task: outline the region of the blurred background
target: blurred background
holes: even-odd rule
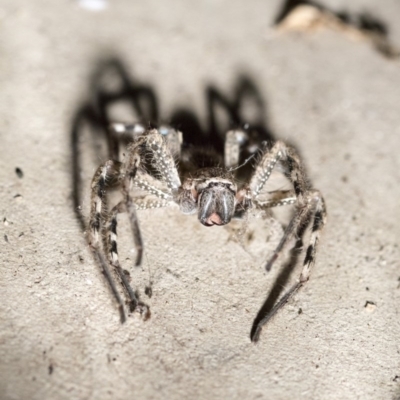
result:
[[[2,247],[0,277],[0,399],[124,399],[128,398],[287,399],[400,399],[399,333],[400,294],[398,205],[400,172],[400,67],[400,3],[396,0],[319,1],[155,1],[101,0],[23,1],[2,0],[0,14],[0,164],[0,207]],[[250,329],[262,305],[277,300],[285,287],[299,275],[299,268],[287,272],[282,262],[267,274],[263,267],[265,257],[272,252],[283,234],[282,220],[253,216],[244,235],[239,225],[210,230],[174,209],[141,212],[139,216],[146,247],[143,268],[133,268],[134,250],[127,217],[120,216],[119,245],[122,262],[142,295],[146,285],[152,284],[151,319],[145,323],[133,315],[121,326],[116,304],[99,266],[93,261],[85,237],[90,198],[90,183],[97,165],[124,150],[106,134],[106,126],[111,120],[152,124],[170,124],[182,131],[187,145],[207,144],[221,150],[226,129],[246,125],[261,140],[283,140],[295,146],[304,159],[311,182],[325,195],[329,216],[310,281],[263,330],[258,345],[250,343]]]

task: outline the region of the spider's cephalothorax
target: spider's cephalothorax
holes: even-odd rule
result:
[[[191,176],[185,179],[175,201],[179,204],[181,211],[186,214],[191,214],[197,211],[199,220],[204,226],[224,225],[230,222],[238,205],[237,194],[237,186],[234,180],[233,174],[225,168],[215,167],[205,168],[199,170]]]
[[[120,267],[117,250],[117,214],[123,212],[128,212],[130,219],[137,251],[136,266],[141,264],[143,248],[136,210],[165,207],[171,204],[177,204],[184,215],[197,213],[199,221],[205,226],[224,225],[229,223],[233,217],[240,217],[247,209],[254,208],[263,210],[278,206],[295,204],[295,213],[275,251],[266,263],[266,270],[270,269],[290,239],[304,232],[307,226],[311,226],[310,240],[305,252],[302,271],[298,280],[267,315],[259,322],[252,336],[253,341],[257,340],[262,327],[309,278],[311,269],[315,261],[316,249],[321,232],[326,222],[326,209],[322,195],[318,190],[312,189],[306,177],[302,163],[296,151],[291,147],[280,141],[275,142],[270,148],[256,149],[249,145],[246,132],[239,130],[229,131],[226,136],[223,164],[220,157],[209,150],[203,152],[196,148],[196,157],[190,157],[190,153],[181,151],[182,134],[171,127],[146,130],[142,125],[127,125],[119,123],[111,125],[111,133],[116,134],[130,134],[132,138],[124,162],[110,160],[101,165],[96,172],[92,182],[92,201],[91,208],[89,242],[96,256],[101,260],[106,253],[108,261],[118,272],[130,300],[131,309],[140,312],[146,320],[150,315],[148,307],[138,299],[137,294],[131,287],[124,270]],[[261,201],[259,196],[264,190],[272,171],[278,162],[283,166],[286,177],[291,181],[294,190],[274,191],[273,197],[266,201]],[[248,181],[239,185],[235,178],[239,168],[241,150],[251,153],[260,152],[259,159]],[[105,213],[107,186],[109,182],[117,183],[121,188],[123,199],[107,213]],[[130,195],[132,185],[148,194],[140,197]],[[194,161],[200,153],[208,160],[202,165]],[[100,249],[100,237],[104,237],[104,253]],[[179,174],[175,158],[179,158]],[[121,309],[123,303],[119,300]]]

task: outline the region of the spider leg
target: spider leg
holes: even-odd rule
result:
[[[181,185],[181,183],[174,159],[167,142],[159,132],[155,129],[154,129],[147,132],[130,145],[128,150],[132,155],[136,155],[140,162],[140,153],[142,149],[150,151],[152,155],[152,160],[162,179],[166,184],[169,190],[173,193],[177,192]]]
[[[168,146],[169,149],[173,157],[174,157],[179,159],[181,155],[181,148],[183,141],[183,136],[181,131],[175,129],[170,126],[166,125],[161,125],[163,126],[159,126],[158,131],[166,139]]]
[[[224,162],[226,168],[234,168],[238,167],[239,163],[240,155],[240,147],[246,142],[247,138],[247,134],[242,130],[232,130],[227,132],[225,141],[224,154]]]
[[[98,264],[102,266],[103,271],[106,278],[113,294],[117,302],[119,311],[120,313],[120,318],[122,324],[126,321],[125,310],[124,312],[123,302],[117,290],[113,279],[107,263],[103,256],[98,249],[96,249],[92,248],[92,252],[94,257]]]
[[[143,244],[136,212],[136,208],[141,205],[147,207],[152,204],[148,202],[136,204],[129,192],[133,183],[160,198],[155,204],[163,205],[168,200],[172,200],[172,196],[180,187],[180,179],[171,153],[164,138],[156,130],[152,130],[139,135],[128,148],[128,152],[124,163],[110,160],[101,165],[96,172],[92,181],[92,194],[88,241],[95,256],[103,268],[121,311],[121,320],[125,320],[122,301],[115,287],[106,262],[99,248],[101,233],[105,233],[105,247],[111,264],[117,272],[130,299],[131,305],[131,310],[138,309],[145,319],[149,317],[149,310],[147,306],[139,301],[138,297],[131,287],[128,278],[119,264],[116,239],[117,213],[125,211],[129,214],[136,250],[136,267],[141,264],[143,252]],[[159,189],[150,176],[137,174],[141,161],[141,153],[143,149],[151,152],[155,163],[168,188],[168,192]],[[123,199],[111,212],[110,216],[106,219],[107,203],[107,197],[106,186],[110,183],[120,183]],[[117,130],[124,132],[125,125],[119,128],[117,124]]]
[[[251,178],[249,185],[250,190],[253,196],[253,198],[257,198],[271,174],[273,169],[278,161],[285,157],[285,151],[287,147],[282,141],[277,141],[270,150],[266,151],[260,161],[254,172],[253,176]]]
[[[142,315],[144,320],[147,320],[150,316],[150,311],[148,306],[142,302],[140,300],[137,293],[132,288],[129,281],[127,271],[123,270],[120,264],[118,255],[117,244],[117,217],[119,213],[127,212],[127,208],[124,200],[115,205],[108,216],[106,224],[105,247],[107,251],[110,263],[118,274],[127,293],[130,299],[130,310],[132,311],[137,310]],[[165,207],[172,203],[159,199],[155,199],[152,197],[145,197],[138,199],[134,199],[134,207],[137,209],[147,209]]]
[[[137,217],[135,204],[130,192],[130,188],[133,183],[145,190],[157,196],[163,200],[172,199],[172,194],[177,192],[181,185],[180,180],[173,157],[163,137],[155,129],[146,132],[131,144],[128,148],[128,153],[123,167],[122,190],[126,207],[130,220],[132,228],[135,244],[137,250],[136,267],[141,264],[143,250],[143,246]],[[145,152],[150,150],[154,162],[161,176],[165,182],[170,193],[166,193],[155,186],[155,180],[148,175],[138,173],[138,169],[141,164],[142,155],[147,153]]]
[[[143,243],[139,226],[138,217],[137,219],[136,209],[132,197],[129,192],[129,186],[130,188],[129,179],[123,183],[122,193],[123,191],[125,206],[126,206],[126,210],[129,216],[131,226],[133,234],[136,251],[136,257],[135,266],[140,266],[142,261],[143,251]]]
[[[319,191],[314,191],[315,198],[315,207],[312,213],[312,230],[310,240],[303,263],[302,271],[299,278],[273,307],[270,312],[261,319],[256,325],[252,331],[251,335],[251,339],[254,343],[258,341],[262,328],[288,301],[309,279],[312,268],[315,263],[315,256],[320,236],[327,219],[327,214],[324,200]],[[311,219],[307,222],[310,223]]]
[[[106,247],[110,257],[110,261],[113,266],[118,265],[119,266],[118,254],[117,249],[117,215],[120,213],[127,212],[127,206],[125,201],[123,200],[114,207],[113,208],[108,216],[106,226],[107,226],[106,243]],[[165,207],[171,204],[171,203],[164,200],[156,199],[149,197],[145,197],[141,198],[132,200],[136,210],[142,210],[156,208],[160,208]]]
[[[137,171],[136,176],[132,179],[132,183],[136,186],[145,191],[153,195],[154,195],[163,200],[172,200],[172,195],[169,190],[165,191],[165,189],[160,187],[160,181],[156,179],[151,176],[140,171]]]
[[[311,270],[315,262],[316,250],[319,240],[320,236],[325,225],[327,220],[327,214],[325,202],[320,192],[316,190],[313,193],[313,199],[315,202],[315,209],[313,215],[313,219],[312,230],[309,245],[306,251],[306,255],[303,264],[303,269],[300,276],[299,280],[301,285],[302,284],[309,280]]]
[[[308,206],[297,210],[296,210],[295,214],[286,228],[284,232],[283,236],[280,241],[273,254],[267,262],[265,268],[268,272],[271,270],[272,266],[281,254],[285,246],[293,236],[299,227],[306,222],[309,218],[311,210]]]
[[[153,157],[154,164],[167,185],[169,192],[177,191],[181,185],[180,180],[173,157],[164,138],[158,131],[154,129],[142,133],[142,125],[112,124],[113,129],[123,133],[130,130],[138,129],[138,135],[128,147],[128,153],[125,162],[121,168],[122,191],[124,198],[126,207],[130,220],[136,249],[137,253],[135,265],[138,266],[141,264],[143,252],[143,244],[136,212],[136,208],[130,193],[131,184],[134,184],[147,191],[163,199],[172,199],[171,195],[156,187],[150,176],[144,178],[145,174],[138,173],[138,169],[141,164],[141,160],[146,151],[150,151]]]
[[[129,193],[130,185],[130,180],[135,178],[139,160],[136,154],[130,154],[126,161],[126,165],[116,161],[110,160],[101,165],[96,172],[92,182],[92,203],[90,217],[90,236],[89,243],[94,248],[99,248],[100,233],[106,211],[106,186],[108,181],[122,180],[122,190],[133,232],[135,246],[137,253],[135,265],[140,266],[143,252],[143,245],[135,209],[132,199]]]
[[[143,210],[159,208],[163,208],[169,206],[172,202],[161,199],[158,199],[151,196],[144,196],[146,197],[136,198],[134,200],[134,204],[136,209],[139,210]]]
[[[159,154],[161,150],[166,153],[170,152],[170,154],[165,154],[165,157],[169,162],[173,155],[179,157],[180,155],[182,140],[182,133],[169,126],[161,126],[158,132],[160,133],[157,142],[159,144],[159,148],[155,148],[155,151]],[[109,128],[112,133],[116,135],[129,135],[131,140],[138,143],[132,145],[128,150],[139,153],[141,144],[146,145],[146,138],[149,132],[146,133],[145,127],[141,124],[112,123]],[[172,199],[170,192],[166,193],[164,188],[159,188],[160,184],[160,181],[138,170],[132,179],[132,183],[142,189],[163,199]],[[166,146],[162,146],[163,138],[165,138]],[[175,165],[172,158],[172,163],[167,163],[170,165]],[[157,132],[155,129],[152,133]]]
[[[280,206],[290,205],[294,204],[297,200],[296,195],[295,197],[294,192],[290,191],[276,191],[278,192],[273,192],[273,198],[263,201],[255,200],[254,203],[255,207],[262,210]]]
[[[107,161],[98,168],[93,178],[91,187],[92,191],[91,196],[91,206],[89,228],[89,243],[92,248],[98,248],[100,240],[100,232],[104,221],[104,216],[107,210],[106,187],[107,183],[118,178],[120,174],[121,162],[110,160]]]
[[[257,202],[257,198],[264,187],[278,161],[284,162],[287,167],[286,175],[293,185],[294,191],[296,198],[296,209],[295,214],[285,231],[283,236],[274,253],[266,264],[266,270],[269,271],[274,263],[277,259],[286,245],[293,236],[297,228],[306,221],[309,216],[310,212],[313,207],[312,202],[312,195],[310,190],[310,186],[307,180],[303,166],[299,157],[295,150],[281,141],[277,141],[270,150],[265,152],[250,181],[249,187],[253,197]]]
[[[112,178],[119,174],[120,163],[113,161],[107,161],[106,163],[99,167],[94,176],[92,183],[92,194],[88,241],[94,257],[98,263],[102,268],[110,287],[117,302],[121,317],[121,323],[125,322],[126,319],[123,306],[123,302],[116,288],[110,272],[107,263],[99,249],[99,242],[100,230],[102,226],[104,212],[106,208],[105,189],[107,180]]]
[[[150,311],[148,306],[139,300],[137,293],[132,288],[129,281],[127,272],[121,268],[118,256],[117,245],[117,217],[118,213],[126,212],[128,210],[124,199],[113,208],[108,216],[106,224],[106,232],[105,239],[106,247],[110,263],[118,274],[127,293],[130,299],[130,312],[137,310],[142,315],[144,320],[147,320],[150,316]]]
[[[323,197],[319,191],[311,189],[302,164],[300,158],[294,149],[279,141],[274,144],[272,148],[264,154],[251,179],[249,184],[249,188],[253,196],[255,205],[257,207],[257,198],[264,186],[277,162],[281,160],[287,167],[286,175],[293,185],[296,202],[295,200],[296,207],[295,214],[287,227],[282,238],[274,252],[266,264],[266,270],[269,271],[282,252],[284,248],[296,232],[304,232],[306,227],[313,221],[310,243],[307,249],[302,272],[298,281],[278,302],[269,313],[260,320],[251,336],[251,341],[257,341],[262,327],[290,298],[309,278],[312,267],[315,261],[315,255],[319,237],[326,222],[326,209]]]

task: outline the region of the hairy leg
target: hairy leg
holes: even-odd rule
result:
[[[278,200],[276,205],[282,205],[288,202],[296,205],[294,216],[287,227],[282,238],[274,252],[266,264],[266,270],[269,271],[274,263],[282,253],[285,247],[297,232],[304,232],[306,227],[312,222],[312,231],[309,245],[307,249],[302,272],[298,281],[289,291],[285,293],[281,299],[267,315],[258,323],[257,327],[251,337],[252,341],[257,341],[262,327],[289,299],[309,278],[313,264],[314,266],[316,250],[319,238],[326,221],[326,209],[324,201],[319,191],[311,189],[305,173],[304,167],[297,153],[294,149],[282,142],[278,141],[273,145],[271,149],[265,152],[252,177],[248,186],[252,195],[254,203],[257,207],[257,198],[263,189],[272,172],[279,160],[286,168],[285,174],[291,182],[293,186],[295,196]],[[268,206],[268,202],[259,203]]]
[[[308,224],[312,223],[311,234],[309,244],[307,248],[305,258],[304,258],[302,271],[298,279],[281,298],[274,306],[271,311],[262,318],[258,323],[251,336],[251,339],[254,343],[258,341],[262,328],[289,300],[309,279],[312,268],[315,263],[315,258],[318,242],[324,226],[325,226],[327,219],[327,214],[324,200],[318,191],[313,191],[315,197],[314,198],[315,203]]]
[[[126,212],[127,208],[124,199],[113,208],[108,216],[106,224],[106,234],[105,238],[108,257],[110,263],[114,268],[122,282],[122,284],[128,295],[130,300],[130,311],[137,311],[142,315],[144,320],[148,319],[150,315],[150,311],[148,306],[139,300],[138,294],[132,289],[127,271],[123,270],[119,261],[117,247],[117,216],[119,213]]]

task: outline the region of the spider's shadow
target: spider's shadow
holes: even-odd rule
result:
[[[91,140],[94,147],[99,141],[106,144],[106,159],[118,159],[119,148],[122,143],[109,133],[108,126],[113,120],[110,110],[113,105],[123,102],[130,108],[137,117],[137,121],[149,126],[160,122],[158,103],[154,89],[149,85],[138,83],[130,76],[121,60],[114,58],[98,63],[90,81],[88,101],[84,102],[77,110],[72,120],[71,129],[72,175],[72,188],[73,208],[82,230],[86,230],[86,222],[81,212],[83,187],[81,175],[82,165],[82,156],[79,144],[85,127],[90,126]],[[243,75],[238,78],[232,96],[223,95],[216,87],[209,85],[205,91],[207,114],[207,128],[203,128],[195,113],[189,109],[178,109],[174,111],[168,123],[183,132],[185,146],[211,145],[218,151],[222,153],[224,144],[224,134],[230,128],[250,125],[247,129],[257,136],[259,142],[274,140],[274,136],[266,121],[266,104],[253,81],[248,77]],[[293,251],[291,258],[282,270],[254,321],[251,337],[257,324],[270,312],[283,290],[297,261],[298,245]],[[245,103],[249,104],[258,111],[249,121],[243,111]],[[104,270],[107,279],[112,287],[110,275]],[[221,113],[225,116],[223,123],[220,119]]]

